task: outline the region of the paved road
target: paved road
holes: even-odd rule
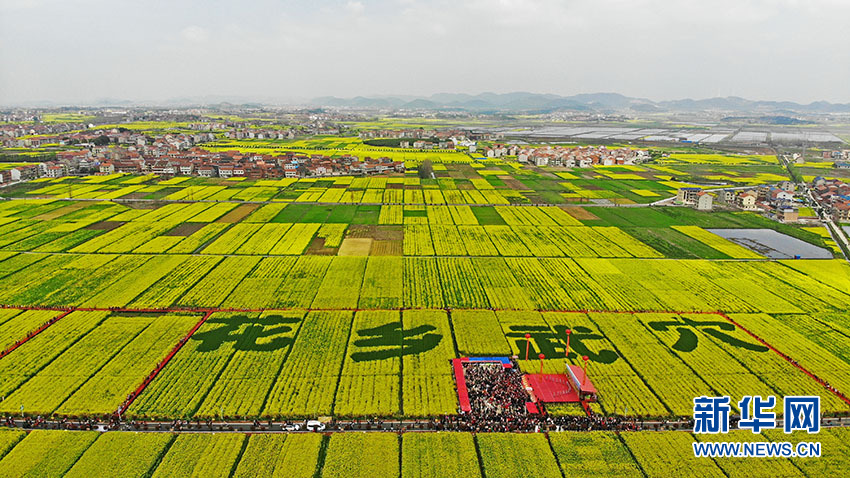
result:
[[[35,419],[8,418],[0,422],[2,426],[27,430],[42,429],[61,429],[73,431],[133,431],[155,433],[159,432],[198,433],[222,432],[229,433],[309,433],[305,426],[305,421],[282,422],[270,421],[247,422],[241,421],[232,422],[216,421],[159,421],[137,422],[126,421],[116,422],[66,420],[44,420],[37,423]],[[323,433],[360,432],[366,431],[379,432],[415,432],[464,431],[464,428],[441,426],[438,421],[418,420],[347,420],[327,423]],[[615,430],[680,431],[692,431],[694,425],[692,420],[663,421],[634,419],[626,422]],[[597,431],[611,428],[592,428],[574,429],[551,425],[517,432]],[[821,427],[850,427],[850,417],[822,417]],[[777,429],[782,429],[783,420],[776,421]],[[286,426],[299,425],[299,430],[290,429]],[[476,433],[489,433],[483,430]]]

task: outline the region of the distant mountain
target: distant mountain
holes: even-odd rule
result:
[[[688,99],[655,102],[647,99],[630,97],[615,93],[599,93],[564,96],[523,92],[516,92],[500,94],[487,92],[476,95],[449,93],[439,93],[426,97],[392,96],[357,97],[353,98],[323,97],[309,101],[310,105],[317,106],[374,109],[438,110],[444,109],[465,110],[473,112],[525,112],[542,113],[560,111],[618,112],[709,111],[782,115],[836,113],[850,113],[850,104],[835,104],[823,101],[815,102],[805,105],[792,102],[768,101],[754,101],[738,97],[712,98],[696,100]]]

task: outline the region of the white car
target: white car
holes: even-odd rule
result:
[[[308,420],[306,423],[306,430],[319,432],[324,431],[326,427],[324,423],[320,422],[317,420]]]
[[[301,426],[302,425],[298,424],[286,423],[283,428],[287,431],[299,431],[301,428]]]

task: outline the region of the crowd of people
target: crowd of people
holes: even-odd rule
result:
[[[468,391],[471,409],[471,415],[479,419],[498,420],[514,420],[519,419],[529,414],[525,407],[529,399],[522,380],[522,374],[516,367],[506,368],[500,363],[469,363],[464,365],[464,374]]]
[[[506,367],[499,363],[468,363],[463,367],[470,403],[471,411],[441,417],[436,425],[437,429],[462,431],[493,432],[523,431],[527,432],[573,430],[627,430],[638,429],[639,425],[632,420],[624,420],[619,417],[604,417],[596,415],[566,416],[554,416],[547,414],[542,403],[535,404],[538,414],[526,407],[530,399],[523,382],[523,375],[516,363],[512,363],[512,367]]]
[[[352,430],[380,430],[395,431],[418,430],[437,430],[483,432],[534,432],[572,430],[578,431],[593,430],[637,430],[642,428],[642,423],[631,419],[595,415],[555,416],[546,413],[544,405],[540,402],[529,410],[528,405],[530,398],[523,381],[523,375],[516,363],[507,368],[500,363],[477,362],[464,364],[464,371],[471,411],[414,421],[385,420],[377,417],[352,420],[342,420],[332,419],[327,425],[326,431]],[[123,421],[119,415],[114,415],[105,427],[109,429],[139,430],[210,431],[227,429],[253,431],[280,431],[294,429],[286,426],[289,422],[256,421],[238,421],[231,423],[215,423],[211,420],[200,421],[174,420],[170,422]],[[16,423],[12,417],[6,417],[6,426],[21,426],[28,428],[92,429],[97,423],[92,420],[81,420],[76,423],[63,419],[46,423],[40,417],[35,420],[27,418],[25,423]]]

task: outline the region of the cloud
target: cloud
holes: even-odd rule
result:
[[[358,15],[362,14],[365,10],[365,7],[362,2],[358,1],[348,1],[345,6],[345,10],[353,14]]]
[[[180,32],[181,37],[187,41],[193,43],[205,43],[209,38],[209,32],[205,29],[201,27],[196,25],[192,25],[185,28]]]
[[[762,99],[850,101],[846,80],[850,73],[842,45],[850,44],[850,29],[846,29],[850,0],[499,0],[338,0],[323,2],[290,2],[282,9],[280,0],[244,0],[238,4],[203,0],[120,2],[103,0],[0,0],[0,82],[0,102],[97,96],[123,96],[133,99],[164,98],[181,95],[230,94],[249,91],[259,97],[394,94],[428,94],[441,91],[467,92],[528,90],[568,95],[583,92],[613,91],[653,99],[714,96],[719,93]],[[91,69],[76,61],[78,45],[97,44],[102,56],[117,59]],[[249,68],[262,69],[263,75],[244,75]],[[113,22],[113,18],[133,18],[134,22]],[[121,76],[120,84],[108,79]]]

